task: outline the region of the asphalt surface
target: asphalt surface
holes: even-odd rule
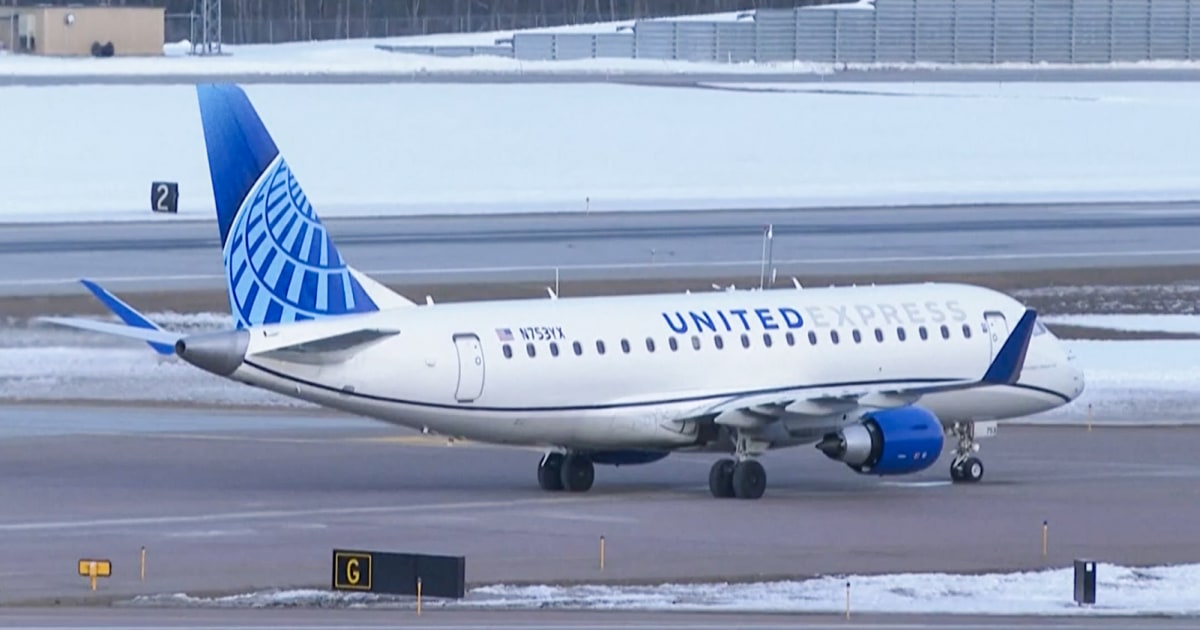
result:
[[[545,283],[624,279],[710,278],[760,274],[764,251],[764,226],[774,226],[768,258],[782,279],[791,274],[859,275],[881,273],[987,272],[1183,265],[1200,262],[1200,202],[1142,203],[698,211],[539,215],[396,217],[324,220],[344,259],[386,283],[535,282]],[[131,223],[15,224],[0,226],[0,296],[78,293],[77,278],[90,277],[115,289],[140,291],[211,289],[224,287],[215,222],[164,219]]]
[[[1150,628],[1195,628],[1196,619],[1151,619],[1121,618],[1055,619],[1019,617],[975,617],[908,615],[852,615],[850,619],[832,616],[591,612],[431,612],[416,616],[414,612],[274,609],[262,610],[220,610],[156,611],[87,608],[79,609],[0,610],[0,621],[11,630],[27,628],[55,628],[61,630],[172,628],[178,627],[252,630],[256,629],[295,628],[311,630],[359,630],[365,628],[390,628],[455,630],[516,630],[550,628],[577,630],[728,630],[733,627],[760,630],[782,630],[786,628],[804,628],[810,630],[870,630],[932,628],[948,630],[1068,630],[1082,628],[1119,628],[1123,630],[1140,630]]]
[[[845,69],[823,74],[808,72],[779,72],[753,73],[740,72],[674,73],[616,71],[578,72],[548,71],[494,72],[482,71],[448,72],[438,71],[355,73],[346,72],[281,74],[277,72],[263,73],[160,73],[72,75],[52,74],[0,74],[0,86],[38,86],[100,84],[113,85],[153,85],[233,82],[241,84],[382,83],[444,83],[467,84],[498,83],[590,83],[603,82],[688,87],[703,83],[807,83],[982,82],[1105,82],[1150,81],[1161,82],[1194,81],[1200,78],[1200,68],[1157,68],[1057,67],[1050,68],[894,69]]]
[[[770,480],[766,496],[757,502],[719,501],[708,496],[707,473],[714,456],[674,455],[653,465],[598,469],[596,487],[585,495],[546,495],[535,486],[536,451],[446,442],[349,417],[137,408],[3,407],[0,415],[0,603],[8,605],[123,600],[138,594],[217,594],[277,587],[328,587],[332,548],[358,548],[466,555],[469,583],[611,582],[654,583],[663,580],[772,579],[820,574],[925,571],[982,572],[1061,567],[1080,557],[1127,565],[1200,562],[1194,524],[1200,515],[1200,464],[1193,455],[1200,428],[1004,427],[999,437],[984,442],[985,482],[976,486],[950,486],[944,461],[915,476],[889,480],[858,476],[807,447],[771,453],[764,460]],[[78,558],[113,559],[115,574],[93,594],[74,571]],[[606,568],[598,570],[598,538],[606,536]],[[1042,521],[1049,521],[1048,556],[1041,556]],[[141,547],[147,548],[146,580],[137,571]]]

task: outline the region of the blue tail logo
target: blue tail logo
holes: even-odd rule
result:
[[[345,263],[244,92],[236,86],[199,85],[197,89],[222,242],[230,305],[238,327],[299,321],[348,314],[380,310]]]

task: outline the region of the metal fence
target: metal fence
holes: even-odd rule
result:
[[[859,5],[840,8],[805,8],[786,10],[759,10],[738,20],[718,21],[670,20],[639,20],[630,32],[542,34],[517,32],[510,42],[499,42],[485,54],[499,54],[525,60],[563,60],[604,57],[721,62],[807,61],[837,63],[1088,63],[1158,60],[1194,60],[1200,58],[1200,0],[875,0],[874,7]],[[443,54],[438,47],[392,47],[393,51]]]

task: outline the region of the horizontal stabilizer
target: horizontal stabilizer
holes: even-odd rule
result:
[[[81,283],[103,304],[129,326],[153,330],[162,331],[162,328],[119,298],[96,283],[86,279],[81,279]],[[174,349],[171,345],[148,341],[151,348],[161,355],[174,355]]]
[[[60,317],[39,317],[36,321],[123,337],[174,348],[174,344],[181,336],[172,332],[98,321],[84,318]]]

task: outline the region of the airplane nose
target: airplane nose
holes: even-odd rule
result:
[[[207,333],[186,337],[177,341],[175,345],[175,353],[185,361],[206,371],[222,376],[229,376],[242,364],[248,347],[249,334],[245,329],[212,333]]]
[[[1072,392],[1071,399],[1073,400],[1079,397],[1085,389],[1085,376],[1083,371],[1078,365],[1073,358],[1067,360],[1067,370],[1070,381],[1070,391]]]

